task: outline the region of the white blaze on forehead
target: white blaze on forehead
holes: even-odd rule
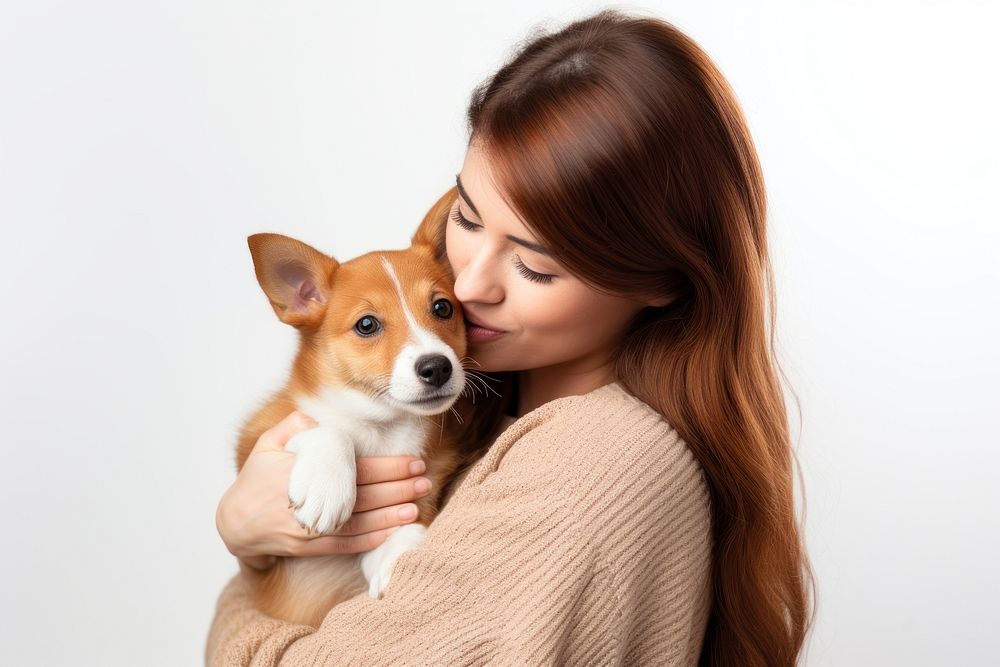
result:
[[[395,287],[399,301],[410,331],[407,342],[398,352],[394,362],[390,380],[389,396],[399,401],[412,404],[408,410],[417,414],[432,414],[443,409],[440,404],[434,407],[417,406],[411,402],[421,400],[429,392],[439,393],[428,388],[428,384],[418,375],[417,362],[426,355],[442,355],[448,359],[454,371],[443,387],[444,391],[452,394],[454,400],[465,385],[465,376],[453,349],[431,331],[419,325],[408,304],[401,284],[392,265],[384,255],[380,255],[381,262]]]
[[[400,282],[389,260],[384,256],[380,256],[381,261],[387,273],[394,284],[403,311],[413,336],[417,339],[417,342],[426,346],[436,348],[439,346],[447,347],[438,337],[417,323],[408,305]]]

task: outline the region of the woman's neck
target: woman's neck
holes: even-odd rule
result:
[[[520,417],[548,402],[557,398],[574,395],[582,395],[614,381],[614,377],[610,365],[605,365],[583,371],[568,372],[554,367],[524,370],[516,374],[516,416]]]

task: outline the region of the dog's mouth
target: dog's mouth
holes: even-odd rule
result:
[[[453,394],[449,393],[440,393],[432,396],[416,399],[409,400],[410,403],[418,405],[432,404],[453,398]]]
[[[439,392],[434,394],[411,398],[394,397],[388,396],[391,405],[398,410],[408,413],[425,416],[439,414],[449,408],[459,395],[454,392]]]

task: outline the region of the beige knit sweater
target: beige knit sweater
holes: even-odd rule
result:
[[[375,601],[365,592],[333,608],[318,630],[269,618],[248,604],[244,579],[237,573],[222,590],[206,645],[207,665],[542,665],[696,665],[710,610],[710,500],[700,464],[662,416],[614,381],[586,394],[557,398],[510,422],[465,478],[430,527],[423,545],[399,556],[383,598]]]

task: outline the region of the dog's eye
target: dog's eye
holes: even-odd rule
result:
[[[433,311],[436,316],[442,319],[447,319],[451,317],[453,313],[453,304],[447,299],[442,298],[434,302],[432,306]]]
[[[380,329],[380,322],[376,319],[369,316],[365,316],[356,322],[353,329],[363,336],[371,336]]]

